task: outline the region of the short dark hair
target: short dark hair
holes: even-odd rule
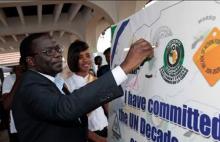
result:
[[[101,59],[102,61],[102,57],[99,55],[97,56],[95,56],[94,60],[98,60]]]
[[[80,52],[87,50],[89,47],[87,43],[83,41],[77,40],[75,41],[69,46],[67,59],[67,63],[69,67],[69,69],[73,72],[78,72],[79,70],[79,66],[78,64]]]
[[[99,62],[99,59],[102,63],[102,57],[98,55],[98,57],[97,55],[94,59],[94,60],[96,64],[98,60]]]
[[[32,55],[33,53],[33,49],[32,44],[33,40],[34,40],[40,37],[47,35],[49,36],[48,33],[44,32],[45,33],[35,33],[31,34],[23,39],[20,45],[20,64],[22,64],[26,66],[27,67],[26,59],[27,57]]]
[[[109,54],[111,49],[110,48],[110,47],[106,49],[103,53],[104,55]]]

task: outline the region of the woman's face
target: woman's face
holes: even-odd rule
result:
[[[90,68],[91,68],[92,63],[91,56],[88,48],[87,50],[80,52],[79,57],[79,72],[88,73]]]

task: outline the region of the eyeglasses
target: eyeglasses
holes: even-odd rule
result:
[[[56,54],[57,53],[63,53],[64,49],[62,48],[58,45],[57,45],[53,47],[50,47],[40,52],[46,54],[48,56],[52,56]],[[35,55],[33,56],[40,54],[38,53],[33,53],[32,56]]]
[[[56,53],[63,53],[64,49],[63,51],[63,47],[62,49],[59,45],[55,45],[57,46],[46,49],[40,52],[47,54],[45,55],[50,56],[56,55],[54,54]]]

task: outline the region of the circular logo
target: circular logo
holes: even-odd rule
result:
[[[167,44],[166,49],[164,53],[164,66],[174,67],[178,65],[182,65],[183,64],[184,54],[184,50],[183,45],[181,41],[177,39],[173,39]]]
[[[186,75],[188,71],[185,67],[182,66],[184,58],[184,49],[183,45],[181,41],[177,39],[171,39],[173,40],[169,41],[166,47],[164,54],[164,63],[163,67],[160,68],[160,72],[163,79],[170,84],[176,84],[180,82]]]

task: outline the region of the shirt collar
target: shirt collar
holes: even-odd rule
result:
[[[47,78],[53,82],[55,82],[55,77],[45,74],[38,72],[40,74]]]

